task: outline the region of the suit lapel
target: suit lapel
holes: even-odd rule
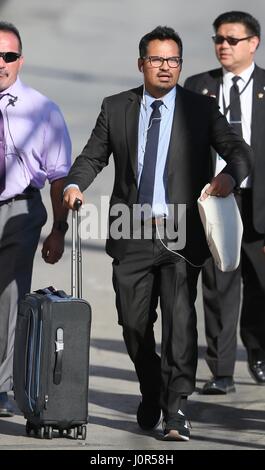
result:
[[[201,88],[201,94],[215,98],[216,98],[217,102],[219,102],[220,87],[222,80],[222,69],[216,69],[211,71],[205,75],[205,80]]]
[[[207,96],[211,96],[216,98],[217,103],[219,104],[220,93],[223,75],[222,69],[221,68],[210,71],[207,75],[206,83],[207,89]],[[216,169],[216,152],[212,149],[211,155],[212,159],[211,157],[212,174],[214,174]]]
[[[125,124],[127,144],[128,151],[132,169],[134,176],[137,181],[137,166],[138,144],[138,131],[139,123],[140,105],[143,88],[141,87],[130,92],[127,106],[125,112]]]
[[[183,162],[186,145],[186,137],[187,131],[185,127],[185,119],[183,119],[184,113],[183,106],[184,106],[181,94],[181,88],[177,86],[175,106],[173,121],[167,159],[167,175],[169,180],[176,170],[176,167]]]

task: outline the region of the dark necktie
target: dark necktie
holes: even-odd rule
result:
[[[152,207],[153,199],[154,187],[158,145],[161,116],[159,108],[164,102],[160,100],[155,100],[152,104],[153,111],[150,118],[148,128],[147,134],[147,138],[145,150],[143,167],[139,186],[138,199],[139,204],[148,204]]]
[[[239,76],[235,76],[232,78],[233,84],[230,89],[230,123],[237,133],[238,135],[243,136],[242,132],[241,113],[240,96],[239,89],[237,83],[240,78]]]
[[[6,180],[5,182],[6,173],[5,154],[5,145],[4,126],[3,115],[0,109],[0,195],[5,189]]]

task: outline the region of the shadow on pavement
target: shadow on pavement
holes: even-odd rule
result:
[[[209,446],[214,443],[243,448],[250,448],[258,450],[264,450],[265,446],[265,437],[264,444],[252,442],[242,442],[241,435],[248,433],[254,442],[255,436],[260,440],[261,434],[264,434],[265,424],[265,411],[259,410],[240,409],[232,406],[209,403],[201,403],[190,400],[188,410],[189,419],[194,423],[194,429],[192,432],[192,442],[196,441],[209,442]],[[128,414],[136,415],[139,398],[131,395],[113,394],[107,392],[103,393],[97,390],[92,393],[91,401],[96,405],[108,407],[109,403],[111,409]],[[158,440],[162,439],[161,431],[157,430],[148,433],[144,433],[138,427],[136,420],[136,416],[134,422],[123,420],[119,420],[91,415],[88,423],[116,429],[122,430],[136,434],[143,434],[151,436]],[[239,440],[228,438],[210,436],[212,428],[212,433],[221,431],[229,433],[238,431]],[[201,433],[198,429],[198,423],[202,423]]]
[[[135,414],[140,400],[138,396],[131,394],[104,392],[98,389],[94,389],[89,391],[89,403],[93,403],[95,405],[112,410],[116,412],[127,414]]]
[[[20,424],[14,421],[14,422],[4,419],[0,418],[0,434],[4,435],[17,436],[26,436],[25,427],[25,425]]]
[[[138,381],[136,374],[133,370],[129,370],[125,369],[115,368],[104,366],[99,366],[91,365],[89,369],[90,373],[90,376],[93,376],[106,378],[117,379],[136,382]]]
[[[90,343],[92,347],[108,351],[123,353],[127,354],[126,348],[123,340],[95,338],[92,338]],[[245,350],[242,346],[238,346],[237,351],[237,361],[246,362],[247,358]],[[198,359],[204,359],[206,354],[206,346],[198,345]],[[157,352],[160,354],[161,346],[158,342],[157,347]]]
[[[102,350],[127,354],[127,351],[124,343],[123,340],[109,339],[95,338],[91,338],[90,345],[92,347]]]
[[[158,439],[158,435],[162,432],[158,429],[149,432],[145,432],[140,429],[136,421],[136,417],[134,422],[130,421],[122,420],[116,420],[118,419],[113,420],[109,418],[104,418],[92,415],[91,417],[90,415],[89,423],[92,424],[110,428],[113,429],[120,430],[131,433],[139,435],[150,436],[152,436]]]

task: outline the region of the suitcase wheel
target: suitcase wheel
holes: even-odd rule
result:
[[[26,423],[26,433],[28,437],[31,433],[31,431],[33,431],[35,436],[41,438],[39,439],[44,439],[46,431],[46,430],[47,429],[42,426],[39,427],[32,424],[28,421]]]
[[[53,435],[53,430],[52,426],[42,426],[38,427],[33,425],[28,421],[26,423],[26,434],[29,436],[32,430],[33,431],[35,436],[41,438],[39,439],[44,439],[45,437],[49,439],[52,439]]]
[[[39,434],[39,428],[33,425],[28,421],[26,423],[26,433],[28,437],[31,433],[31,431],[33,431],[35,436],[38,436]]]
[[[52,426],[47,426],[46,429],[46,436],[48,439],[52,439],[53,437],[53,430]]]
[[[78,439],[78,427],[74,427],[72,433],[73,439]]]
[[[29,436],[30,435],[31,431],[33,428],[28,420],[26,423],[26,434]]]
[[[79,436],[83,439],[81,440],[85,440],[86,439],[87,431],[86,425],[82,425],[78,426],[78,438]]]
[[[82,440],[86,440],[87,433],[87,429],[86,425],[82,425],[82,429],[81,434]]]

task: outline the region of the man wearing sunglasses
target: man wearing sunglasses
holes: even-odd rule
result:
[[[42,256],[47,263],[55,263],[61,258],[64,248],[64,236],[67,229],[67,210],[62,207],[61,196],[64,179],[69,170],[71,159],[71,143],[63,117],[57,105],[35,90],[22,83],[18,75],[23,64],[22,45],[19,32],[14,25],[0,21],[0,270],[0,417],[13,416],[13,410],[7,394],[13,387],[13,358],[14,336],[18,301],[30,290],[33,260],[37,247],[41,230],[47,219],[47,214],[40,195],[40,190],[48,179],[51,185],[51,197],[54,219],[52,231],[43,243]]]
[[[64,196],[65,205],[72,209],[76,197],[83,199],[83,192],[92,182],[98,173],[107,165],[112,153],[115,165],[115,181],[110,204],[109,235],[106,246],[108,254],[113,258],[113,281],[119,320],[128,352],[134,364],[139,381],[142,398],[137,411],[137,420],[140,427],[147,431],[158,425],[162,408],[164,418],[164,440],[189,440],[190,432],[186,414],[187,396],[194,391],[197,360],[197,344],[196,315],[194,306],[198,272],[197,266],[203,262],[208,253],[208,249],[197,206],[197,200],[209,177],[210,144],[214,146],[226,159],[227,164],[223,172],[211,183],[210,191],[226,195],[232,191],[236,181],[240,181],[249,173],[251,154],[250,148],[232,130],[212,99],[199,96],[178,86],[182,63],[182,40],[172,28],[159,26],[142,38],[139,45],[138,69],[143,75],[143,85],[104,99],[99,117],[91,136],[81,154],[76,160],[68,176]],[[177,224],[178,204],[184,204],[187,213],[186,242],[176,251],[172,249],[166,233],[159,235],[170,217],[169,203],[174,211],[174,219]],[[157,317],[156,310],[159,298],[162,312],[162,334],[161,357],[157,354],[153,326]],[[129,236],[114,232],[122,208],[131,215],[131,224],[125,228]],[[137,205],[142,208],[141,217],[137,218]]]
[[[234,191],[240,209],[244,227],[241,255],[241,264],[235,272],[223,273],[215,267],[212,258],[208,261],[202,272],[202,280],[207,346],[208,344],[206,360],[213,375],[211,380],[204,385],[202,394],[224,394],[235,391],[233,378],[236,355],[236,345],[237,325],[240,309],[241,277],[243,281],[243,291],[240,326],[240,334],[248,355],[248,364],[251,375],[258,384],[265,384],[265,260],[263,252],[265,231],[265,191],[264,187],[265,173],[265,71],[254,64],[254,57],[260,41],[260,26],[257,20],[247,12],[231,11],[220,15],[213,23],[215,34],[213,38],[216,56],[222,67],[188,78],[185,84],[186,88],[216,98],[222,111],[237,131],[254,150],[254,167],[251,175]],[[215,153],[213,157],[213,174],[218,174],[225,162]]]

